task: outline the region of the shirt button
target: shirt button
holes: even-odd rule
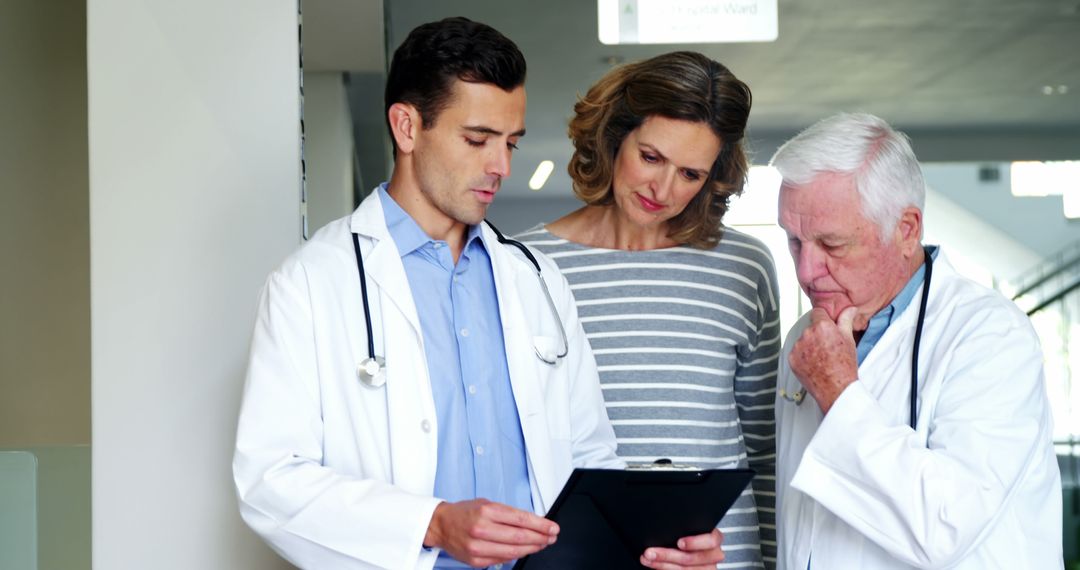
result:
[[[484,448],[481,446],[476,446],[475,451],[477,455],[483,455],[484,453]]]
[[[468,389],[469,394],[476,394],[477,392],[477,387],[474,385],[470,385],[469,384]]]
[[[469,330],[466,328],[462,328],[460,331],[461,336],[466,337],[470,336],[469,335]]]
[[[420,426],[422,430],[426,433],[429,433],[431,430],[431,423],[426,419],[421,422]]]

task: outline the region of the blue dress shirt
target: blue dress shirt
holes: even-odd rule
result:
[[[523,435],[510,380],[491,260],[479,226],[470,226],[463,249],[456,265],[447,242],[433,239],[387,194],[385,182],[378,191],[388,229],[401,256],[421,325],[438,426],[438,448],[434,495],[451,503],[481,497],[532,513],[532,502]],[[435,568],[468,568],[442,552]]]

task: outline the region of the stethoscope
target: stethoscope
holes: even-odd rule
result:
[[[925,274],[919,311],[914,338],[911,371],[910,414],[910,427],[914,430],[917,418],[918,366],[918,360],[921,340],[932,274],[933,259],[929,247],[924,246],[925,262]],[[791,395],[784,389],[780,389],[778,393],[784,399],[800,405],[806,397],[807,392],[805,388],[801,388]]]
[[[352,232],[352,238],[360,281],[367,340],[368,357],[359,363],[357,373],[362,384],[374,388],[380,387],[386,383],[386,362],[384,357],[375,354],[372,324],[363,258],[360,247],[358,233]],[[559,359],[568,355],[568,341],[562,322],[541,272],[540,264],[524,244],[518,241],[505,237],[491,222],[483,220],[494,233],[501,244],[513,246],[520,250],[534,267],[543,293],[551,314],[558,326],[558,330],[562,345],[561,353],[542,349],[538,346],[533,347],[538,358],[547,364],[555,365]]]

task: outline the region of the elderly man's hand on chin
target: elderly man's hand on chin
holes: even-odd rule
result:
[[[723,561],[724,555],[721,549],[723,538],[722,534],[719,530],[715,529],[710,533],[688,537],[680,538],[677,544],[678,549],[664,548],[647,548],[640,558],[640,563],[646,567],[661,570],[715,570],[717,563]]]
[[[835,323],[823,308],[814,308],[811,312],[811,321],[794,345],[788,358],[792,371],[809,393],[817,402],[823,413],[827,414],[832,405],[847,386],[857,380],[858,370],[853,324],[858,310],[853,306],[842,310]]]

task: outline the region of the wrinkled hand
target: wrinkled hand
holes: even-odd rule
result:
[[[477,499],[453,503],[443,502],[436,507],[424,539],[424,546],[441,548],[458,560],[476,568],[503,563],[534,553],[555,542],[559,529],[556,523],[537,515],[484,499]]]
[[[680,570],[684,569],[707,570],[715,570],[717,564],[725,558],[721,548],[723,537],[719,530],[715,529],[710,533],[681,538],[677,541],[677,549],[655,547],[646,549],[640,558],[640,563],[645,567],[663,570]]]
[[[858,309],[854,307],[849,307],[840,313],[835,324],[824,309],[816,308],[811,311],[811,323],[802,333],[789,355],[788,361],[794,374],[818,404],[823,413],[827,414],[832,405],[846,387],[857,379],[858,372],[856,348],[853,332],[853,322]]]

